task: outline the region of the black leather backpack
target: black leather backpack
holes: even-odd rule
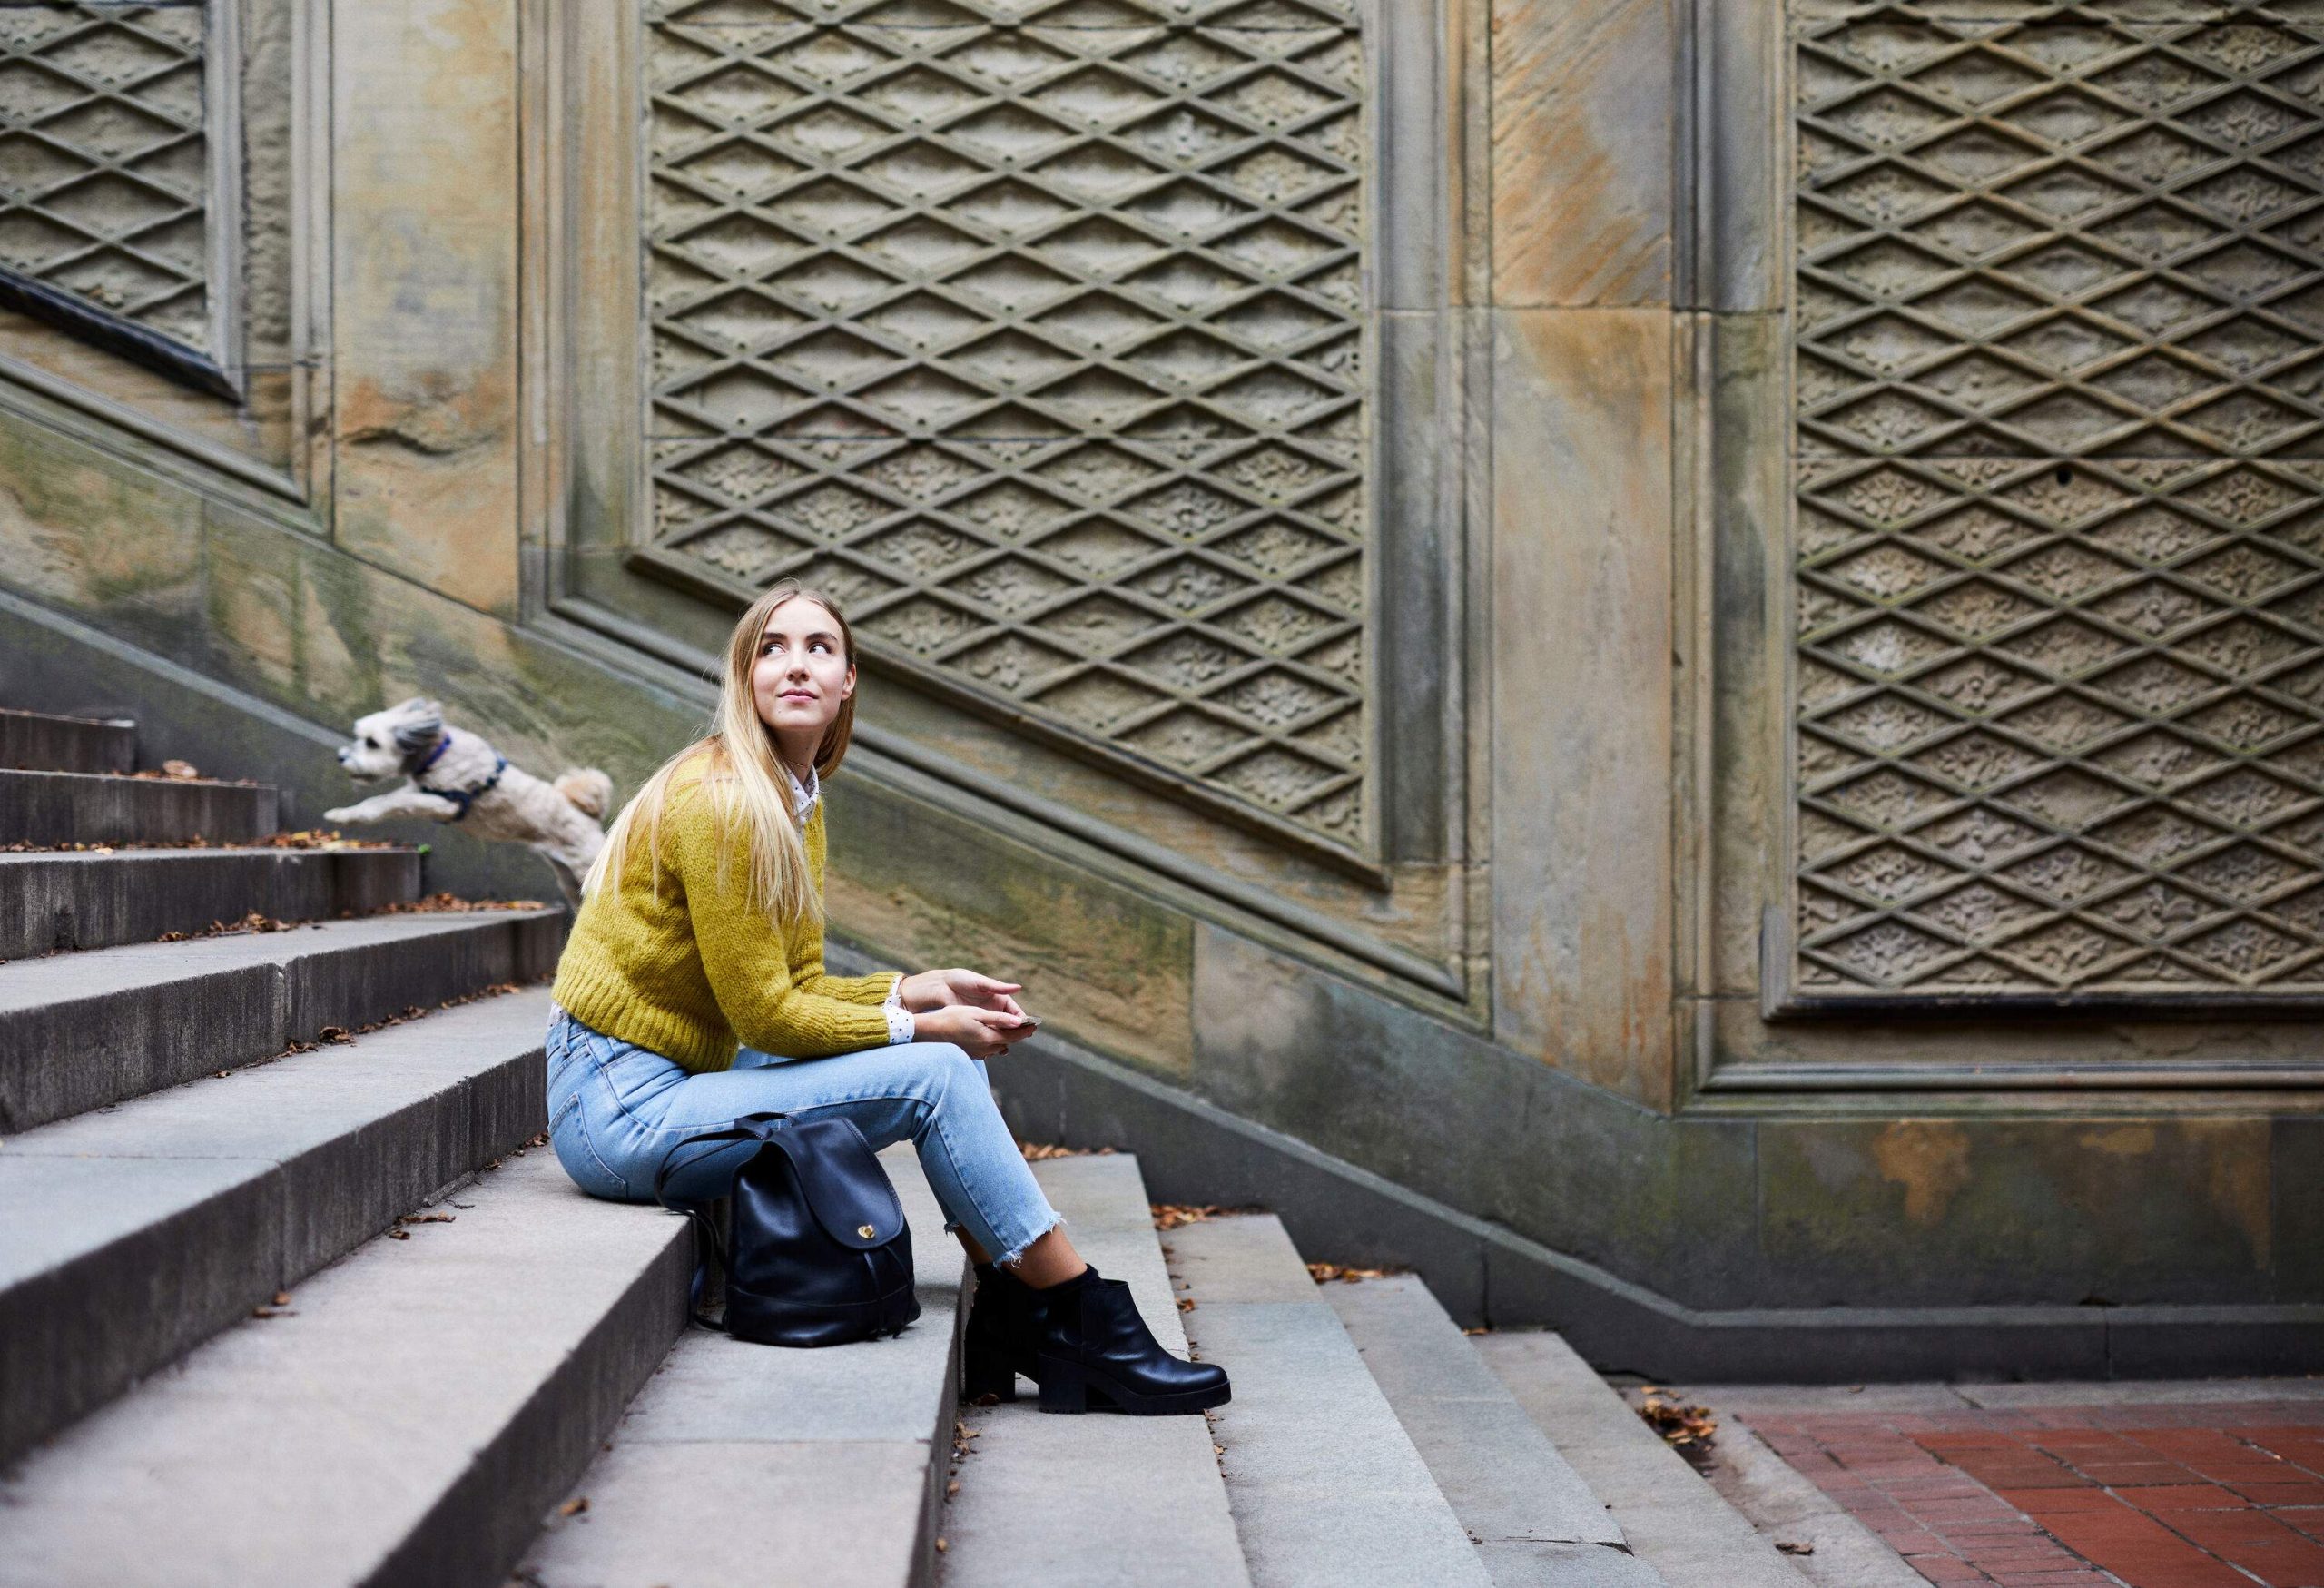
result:
[[[655,1176],[655,1193],[664,1207],[687,1213],[696,1224],[697,1255],[693,1297],[695,1320],[710,1327],[723,1327],[700,1310],[709,1263],[715,1259],[724,1274],[724,1329],[738,1339],[773,1345],[815,1347],[897,1335],[919,1316],[910,1232],[894,1189],[858,1127],[842,1118],[798,1120],[773,1113],[745,1116],[726,1129],[693,1136],[671,1148]],[[712,1187],[688,1184],[689,1196],[673,1197],[670,1183],[706,1158],[755,1139],[759,1148]],[[716,1196],[731,1196],[731,1226],[723,1238],[707,1206]]]

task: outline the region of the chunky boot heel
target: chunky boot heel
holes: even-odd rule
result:
[[[1103,1279],[1092,1267],[1081,1277],[1049,1289],[1029,1292],[1032,1327],[1039,1341],[1034,1376],[1040,1381],[1042,1411],[1082,1412],[1095,1406],[1137,1415],[1190,1414],[1226,1403],[1232,1396],[1227,1376],[1218,1366],[1188,1362],[1171,1355],[1156,1341],[1137,1310],[1125,1282]]]
[[[991,1264],[976,1265],[976,1286],[963,1335],[961,1397],[971,1404],[990,1396],[1003,1402],[1016,1401],[1016,1374],[1028,1365],[1032,1344],[1027,1333],[1028,1297],[1031,1293],[1015,1277]]]
[[[960,1397],[970,1404],[980,1404],[989,1397],[1002,1402],[1014,1402],[1017,1397],[1016,1373],[1005,1356],[994,1356],[964,1344]]]
[[[1058,1359],[1044,1357],[1039,1364],[1042,1370],[1038,1376],[1039,1391],[1039,1408],[1043,1413],[1082,1414],[1088,1410],[1088,1386],[1078,1369]]]

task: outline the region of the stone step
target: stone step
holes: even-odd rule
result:
[[[960,1309],[966,1265],[908,1144],[881,1154],[911,1228],[921,1317],[896,1338],[817,1349],[786,1349],[741,1342],[689,1327],[611,1434],[609,1443],[549,1518],[517,1573],[531,1588],[755,1588],[762,1584],[816,1584],[818,1588],[898,1588],[928,1583],[956,1395]]]
[[[1206,1419],[1200,1416],[1042,1415],[1030,1383],[1020,1382],[1019,1401],[963,1411],[963,1419],[976,1433],[942,1524],[949,1544],[943,1569],[943,1588],[1002,1588],[1136,1583],[1140,1588],[1239,1588],[1250,1583]],[[1079,1252],[1105,1276],[1124,1279],[1158,1342],[1183,1355],[1186,1339],[1136,1159],[1126,1154],[1049,1159],[1033,1168]]]
[[[300,1285],[278,1316],[246,1320],[36,1452],[0,1483],[0,1584],[12,1588],[242,1588],[270,1583],[310,1588],[499,1588],[556,1499],[567,1491],[681,1327],[691,1250],[687,1223],[656,1208],[595,1201],[576,1189],[550,1151],[537,1149],[461,1187],[439,1208],[456,1222],[409,1224],[407,1240],[377,1239]]]
[[[1329,1303],[1323,1299],[1278,1219],[1265,1214],[1215,1218],[1175,1229],[1163,1238],[1171,1269],[1196,1304],[1186,1317],[1187,1330],[1203,1359],[1225,1366],[1234,1377],[1234,1398],[1215,1418],[1227,1493],[1254,1588],[1399,1588],[1423,1583],[1434,1588],[1487,1588],[1492,1579]]]
[[[95,774],[127,774],[134,768],[135,725],[126,720],[98,720],[0,708],[0,767]]]
[[[0,769],[0,843],[36,845],[138,843],[241,843],[270,836],[280,830],[281,793],[270,785],[63,772]]]
[[[1671,1588],[1807,1588],[1807,1580],[1669,1446],[1554,1332],[1524,1330],[1477,1336],[1472,1346],[1535,1424],[1551,1438],[1610,1509],[1635,1552]]]
[[[1483,1561],[1497,1588],[1659,1588],[1660,1579],[1633,1554],[1609,1511],[1499,1381],[1418,1277],[1403,1275],[1319,1286]]]
[[[123,851],[118,853],[0,853],[0,959],[153,941],[169,932],[199,932],[216,922],[236,922],[253,911],[276,921],[302,921],[363,914],[419,897],[420,853],[408,848],[304,850],[255,847]]]
[[[314,1042],[327,1028],[353,1029],[502,984],[537,982],[553,971],[563,937],[564,912],[545,909],[387,915],[310,923],[278,932],[242,932],[173,943],[137,944],[17,961],[0,966],[0,1136],[25,1129],[281,1052],[293,1041]]]
[[[493,997],[272,1063],[251,1066],[15,1135],[0,1146],[0,1461],[6,1460],[364,1240],[458,1177],[523,1142],[543,1126],[547,991]]]

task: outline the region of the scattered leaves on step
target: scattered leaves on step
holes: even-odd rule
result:
[[[1112,1156],[1118,1150],[1112,1147],[1093,1149],[1071,1148],[1055,1144],[1035,1143],[1019,1140],[1017,1144],[1024,1159],[1029,1162],[1083,1156]]]
[[[327,1024],[320,1029],[319,1035],[322,1041],[336,1044],[351,1044],[355,1039],[346,1027]]]
[[[1319,1285],[1331,1282],[1350,1283],[1384,1277],[1409,1272],[1403,1268],[1390,1267],[1362,1267],[1340,1265],[1324,1262],[1309,1262],[1305,1266],[1313,1280]]]
[[[1478,1336],[1491,1334],[1493,1330],[1488,1326],[1462,1327],[1462,1333],[1465,1336]]]
[[[1778,1552],[1787,1555],[1800,1556],[1812,1555],[1815,1552],[1814,1545],[1810,1543],[1788,1541],[1777,1541],[1775,1546]]]
[[[388,1233],[390,1239],[408,1240],[411,1238],[409,1231],[400,1228],[391,1228]]]
[[[559,1514],[565,1517],[570,1517],[586,1512],[589,1507],[589,1500],[585,1496],[577,1496],[560,1504]]]
[[[1183,1296],[1177,1298],[1177,1308],[1182,1314],[1190,1313],[1196,1309],[1196,1301],[1191,1297]]]
[[[269,1318],[295,1316],[295,1312],[288,1310],[292,1297],[288,1291],[279,1290],[272,1296],[270,1303],[258,1306],[252,1309],[252,1317],[260,1318]]]
[[[1707,1450],[1714,1439],[1718,1425],[1708,1407],[1688,1405],[1666,1396],[1657,1386],[1643,1386],[1643,1399],[1638,1413],[1668,1444],[1682,1451]]]
[[[201,775],[198,768],[189,762],[176,758],[164,759],[161,769],[162,773],[171,779],[184,780],[198,779]]]
[[[960,1485],[957,1479],[948,1481],[946,1487],[946,1493],[948,1496],[954,1495],[959,1493]]]
[[[1154,1226],[1157,1231],[1167,1231],[1217,1217],[1260,1212],[1265,1210],[1256,1208],[1157,1203],[1148,1205]]]
[[[531,900],[471,900],[460,898],[448,892],[440,892],[415,901],[391,902],[382,907],[379,912],[386,914],[420,913],[455,913],[536,910],[545,908],[541,902]]]
[[[939,1553],[949,1552],[949,1539],[940,1535],[935,1541],[935,1548]]]
[[[402,1224],[448,1223],[456,1220],[456,1215],[443,1212],[433,1212],[421,1214],[399,1216],[398,1223]]]

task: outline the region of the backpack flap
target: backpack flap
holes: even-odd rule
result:
[[[856,1124],[842,1118],[789,1121],[788,1128],[768,1133],[767,1143],[789,1158],[812,1217],[831,1239],[853,1250],[870,1251],[894,1240],[906,1226],[903,1212],[891,1183]]]

